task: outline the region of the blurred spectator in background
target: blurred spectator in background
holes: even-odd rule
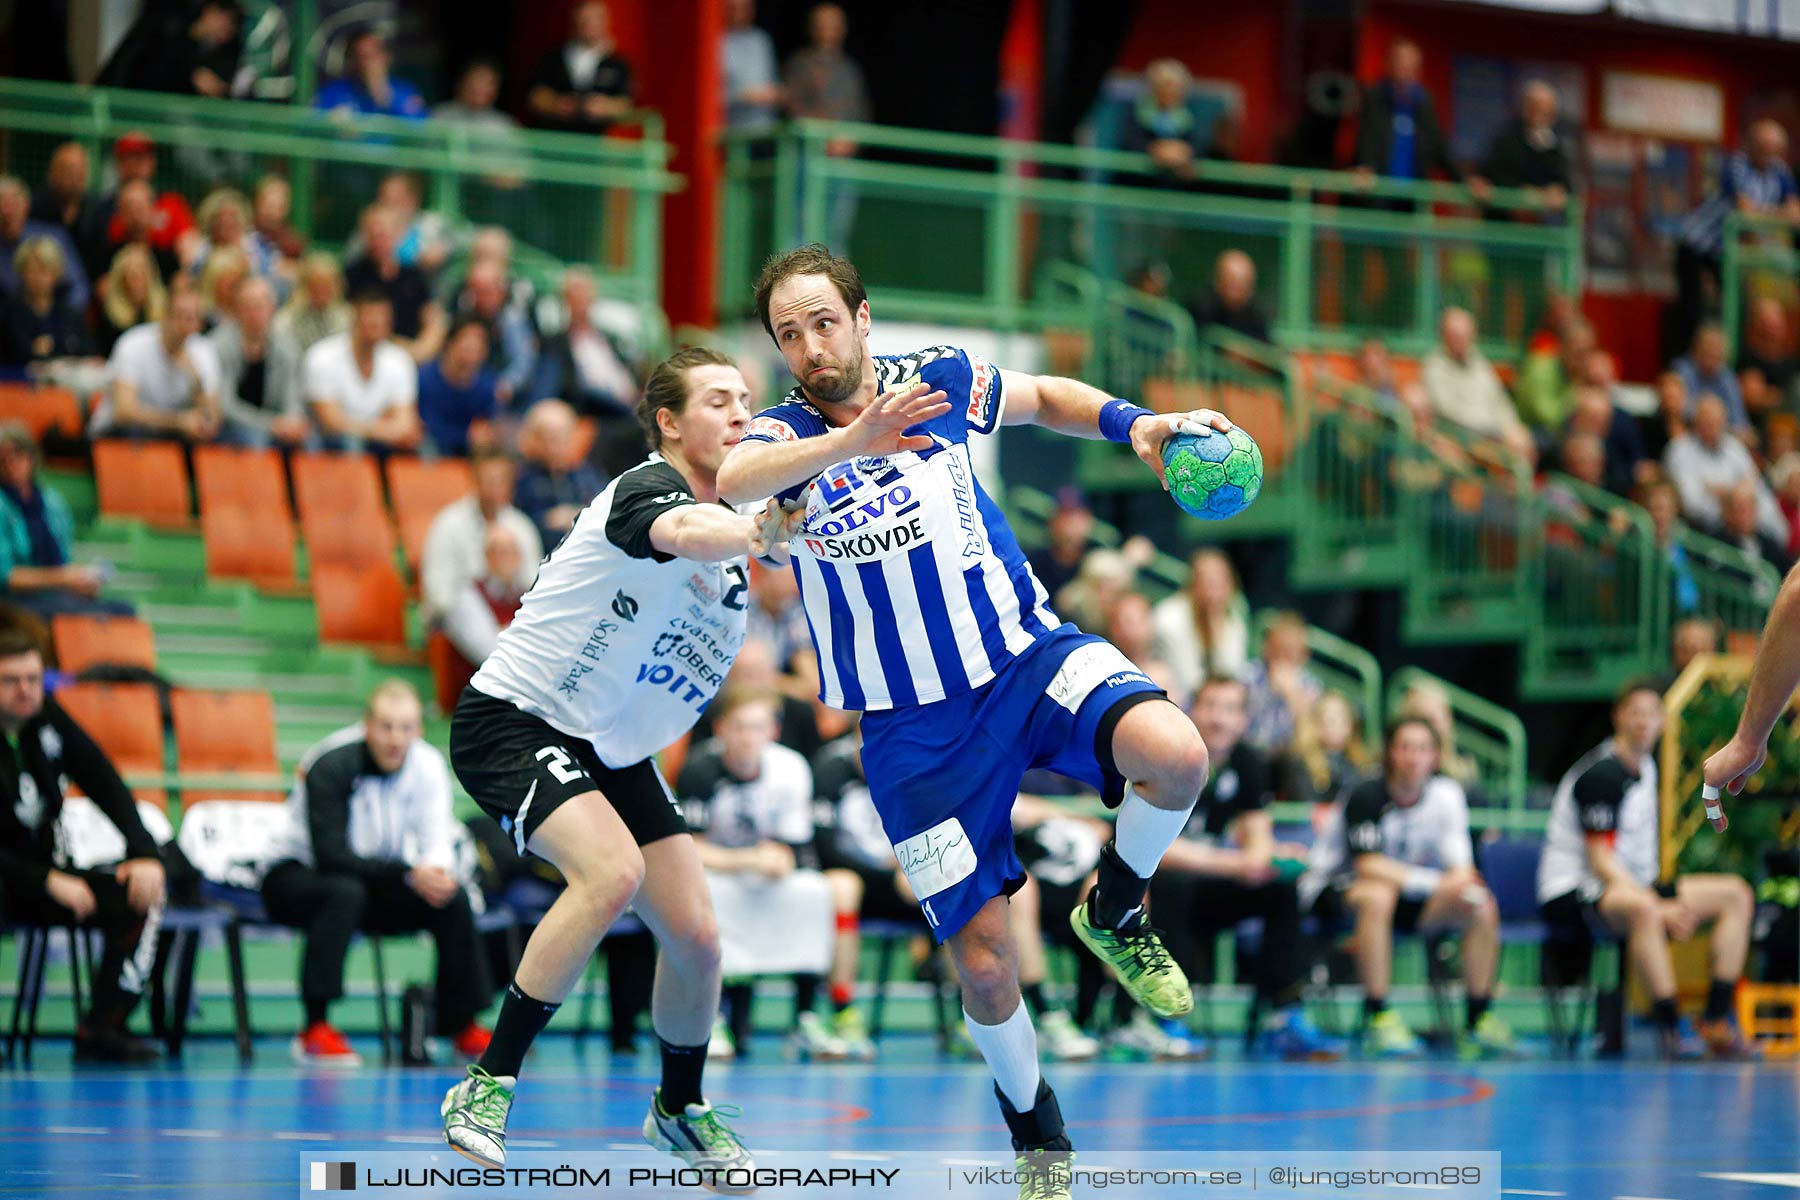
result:
[[[230,319],[235,305],[236,287],[241,280],[254,274],[247,256],[236,247],[222,247],[208,255],[204,269],[198,272],[198,290],[203,301],[204,327],[209,330],[223,320]]]
[[[202,0],[196,5],[145,4],[139,17],[109,59],[96,82],[102,85],[214,98],[230,97],[243,49],[243,12],[238,0]]]
[[[343,272],[345,285],[351,296],[371,289],[384,295],[390,303],[394,341],[417,362],[426,361],[438,354],[447,325],[443,310],[434,299],[426,275],[418,265],[401,263],[398,250],[403,229],[402,215],[382,205],[371,205],[363,211],[361,222],[363,256],[348,263]]]
[[[1718,653],[1722,643],[1720,622],[1714,617],[1691,617],[1676,622],[1671,631],[1670,640],[1670,669],[1660,690],[1666,691],[1694,659],[1702,655]]]
[[[1311,709],[1325,689],[1309,668],[1310,656],[1306,621],[1294,612],[1277,613],[1263,632],[1262,657],[1247,664],[1242,673],[1247,698],[1248,726],[1242,735],[1250,745],[1272,757],[1285,753],[1293,739],[1298,718]]]
[[[1390,402],[1399,403],[1401,386],[1390,355],[1384,343],[1379,338],[1367,338],[1360,344],[1355,361],[1355,382]]]
[[[521,582],[525,570],[519,536],[506,525],[497,523],[489,525],[483,544],[484,571],[466,587],[443,615],[442,629],[460,659],[456,673],[464,685],[494,649],[501,630],[510,625],[517,612],[529,582]]]
[[[221,322],[207,337],[217,356],[220,370],[220,403],[224,429],[221,441],[262,448],[274,444],[288,449],[300,446],[311,432],[301,391],[302,353],[290,337],[275,326],[276,303],[273,283],[252,273],[238,280],[233,319]]]
[[[20,281],[15,264],[19,249],[28,239],[47,238],[55,242],[61,252],[62,270],[57,289],[61,296],[79,312],[85,312],[90,296],[88,280],[80,261],[78,249],[65,230],[58,224],[34,220],[30,216],[31,201],[30,190],[16,176],[0,175],[0,295],[12,295],[18,293]]]
[[[537,347],[529,312],[512,297],[505,268],[499,263],[485,259],[470,266],[456,310],[457,320],[478,322],[488,335],[485,365],[494,375],[496,392],[501,402],[508,403],[514,395],[524,395],[535,365]]]
[[[1103,635],[1133,663],[1141,664],[1154,661],[1155,657],[1153,646],[1154,633],[1151,601],[1140,592],[1133,590],[1121,594],[1114,602]]]
[[[409,356],[392,338],[392,305],[379,291],[365,291],[353,295],[350,331],[323,339],[307,350],[303,362],[303,389],[309,409],[329,448],[348,451],[411,449],[419,444],[423,432],[417,412],[417,368]]]
[[[333,256],[322,251],[309,254],[299,263],[298,285],[277,317],[277,327],[292,338],[302,355],[321,340],[348,331],[351,320],[351,310],[344,298],[345,283],[341,268]]]
[[[1785,544],[1785,524],[1773,496],[1762,483],[1752,456],[1740,441],[1728,434],[1725,402],[1711,393],[1702,396],[1695,408],[1693,430],[1671,442],[1664,456],[1665,472],[1679,493],[1682,513],[1689,522],[1704,531],[1716,532],[1723,526],[1723,502],[1741,483],[1750,482],[1757,492],[1758,528],[1771,539]]]
[[[1463,308],[1445,308],[1439,322],[1439,342],[1422,362],[1422,382],[1431,407],[1438,417],[1479,436],[1497,439],[1529,458],[1534,458],[1531,437],[1492,365],[1477,345],[1477,330],[1473,315]]]
[[[1751,306],[1742,349],[1736,364],[1742,380],[1754,372],[1771,391],[1777,404],[1793,407],[1796,399],[1794,385],[1800,373],[1800,355],[1796,354],[1789,328],[1788,312],[1781,300],[1771,296],[1764,296],[1757,299]]]
[[[155,143],[144,133],[133,131],[122,136],[115,142],[113,152],[117,191],[102,204],[108,223],[108,236],[114,246],[143,237],[156,251],[173,253],[194,227],[192,211],[180,192],[159,190],[156,186],[157,153]],[[124,237],[115,225],[115,213],[127,185],[140,181],[149,187],[149,211],[147,227],[140,232],[135,228],[138,219],[134,213],[134,237]]]
[[[269,246],[278,260],[286,263],[280,273],[285,283],[291,284],[293,276],[291,264],[296,264],[306,252],[307,240],[291,223],[292,189],[287,179],[277,174],[266,174],[257,182],[252,199],[253,236]]]
[[[535,404],[526,412],[519,436],[520,452],[525,461],[516,489],[518,507],[532,520],[545,547],[552,550],[569,530],[582,509],[605,487],[605,481],[584,459],[586,449],[573,408],[559,399],[546,399]]]
[[[769,569],[752,560],[750,574],[751,605],[747,613],[747,638],[759,638],[771,645],[780,676],[778,685],[783,694],[808,702],[816,688],[816,677],[812,672],[816,659],[809,626],[799,598],[798,583],[791,571]]]
[[[1647,455],[1659,463],[1671,442],[1686,432],[1691,411],[1688,392],[1682,376],[1674,370],[1667,370],[1658,375],[1655,385],[1657,406],[1654,412],[1635,418]]]
[[[484,367],[488,345],[487,329],[479,320],[464,317],[453,323],[441,355],[418,370],[418,407],[427,443],[440,454],[461,457],[476,449],[493,449],[499,440],[493,422],[500,409],[496,377]]]
[[[1596,384],[1578,388],[1576,408],[1565,430],[1589,434],[1603,441],[1606,464],[1604,488],[1618,495],[1627,496],[1635,485],[1658,472],[1658,463],[1646,453],[1637,422],[1614,405],[1609,388]]]
[[[1315,700],[1310,710],[1300,714],[1286,761],[1287,771],[1283,791],[1287,801],[1312,805],[1315,831],[1321,823],[1322,809],[1328,808],[1373,765],[1359,715],[1354,705],[1339,691],[1326,691]]]
[[[1785,548],[1790,557],[1800,556],[1800,453],[1790,452],[1768,467],[1766,476],[1787,524],[1788,532]]]
[[[1577,388],[1588,381],[1591,356],[1597,345],[1593,326],[1583,318],[1573,316],[1563,327],[1558,348],[1555,353],[1541,351],[1528,354],[1520,371],[1516,392],[1517,410],[1524,422],[1534,430],[1552,435],[1563,427],[1575,408]]]
[[[1573,187],[1572,165],[1569,144],[1557,131],[1558,97],[1553,87],[1543,80],[1528,80],[1520,90],[1518,115],[1494,134],[1481,169],[1481,180],[1496,187],[1529,189],[1543,207],[1562,210]]]
[[[1421,83],[1422,56],[1416,43],[1400,38],[1388,47],[1388,76],[1365,88],[1352,163],[1358,173],[1370,179],[1377,175],[1399,179],[1424,180],[1435,171],[1455,180],[1463,178],[1452,160],[1431,99]]]
[[[38,475],[39,448],[27,429],[17,422],[0,423],[0,598],[45,618],[58,613],[106,613],[128,615],[134,611],[128,603],[97,597],[109,574],[104,568],[72,562],[74,520],[66,500],[54,489],[44,486]]]
[[[1153,611],[1156,656],[1169,664],[1184,693],[1195,695],[1201,681],[1209,674],[1241,675],[1249,659],[1249,633],[1246,610],[1235,570],[1221,551],[1203,547],[1192,555],[1187,587],[1157,603]]]
[[[1563,474],[1593,488],[1606,490],[1609,466],[1605,446],[1600,437],[1587,432],[1572,430],[1566,432],[1556,450],[1556,464]],[[1551,480],[1544,490],[1547,504],[1577,519],[1593,519],[1595,515],[1584,497],[1561,481]]]
[[[540,125],[573,132],[601,133],[632,108],[632,75],[630,65],[619,56],[612,39],[610,9],[599,0],[587,0],[571,10],[571,39],[541,58],[528,93],[528,106]]]
[[[165,313],[158,323],[140,325],[119,337],[108,362],[110,384],[90,423],[90,435],[115,434],[174,438],[197,442],[209,441],[219,433],[219,365],[212,346],[201,337],[202,305],[196,289],[184,283],[171,288]]]
[[[1403,695],[1400,714],[1401,718],[1416,718],[1424,720],[1436,732],[1439,748],[1439,770],[1466,788],[1474,788],[1480,769],[1472,758],[1457,750],[1455,738],[1456,729],[1451,696],[1446,687],[1434,681],[1422,680],[1410,686]]]
[[[75,247],[84,272],[90,280],[99,279],[111,264],[106,252],[105,223],[98,195],[89,190],[90,160],[86,148],[79,142],[70,141],[60,144],[52,154],[46,173],[45,185],[36,191],[30,210],[30,219],[60,227]]]
[[[756,0],[727,0],[727,30],[723,44],[723,59],[726,106],[726,126],[732,131],[753,133],[767,131],[779,121],[784,98],[774,43],[769,34],[755,23]]]
[[[161,321],[167,305],[167,294],[150,249],[143,244],[132,244],[119,249],[100,286],[101,301],[96,319],[96,351],[109,356],[119,338],[130,329],[142,324]]]
[[[1222,252],[1216,260],[1210,293],[1196,299],[1188,305],[1198,331],[1203,334],[1208,328],[1217,326],[1262,342],[1271,342],[1268,320],[1256,304],[1257,278],[1255,264],[1247,253],[1235,249]]]
[[[1730,430],[1748,432],[1752,427],[1737,375],[1732,371],[1728,358],[1729,344],[1721,324],[1706,320],[1695,332],[1689,353],[1672,363],[1672,369],[1682,380],[1690,407],[1688,417],[1693,419],[1695,401],[1710,393],[1724,403]]]
[[[442,102],[432,108],[430,114],[433,119],[464,125],[474,130],[509,134],[518,128],[517,119],[495,108],[501,85],[501,69],[492,58],[480,57],[468,61],[458,76],[453,99]]]
[[[1187,187],[1195,177],[1195,161],[1207,149],[1194,113],[1187,100],[1192,76],[1183,64],[1172,58],[1160,58],[1145,67],[1145,87],[1130,112],[1119,143],[1122,150],[1147,154],[1151,164],[1145,179],[1157,187]]]
[[[1078,487],[1069,485],[1057,490],[1055,507],[1046,524],[1047,539],[1045,545],[1028,556],[1029,565],[1049,596],[1055,597],[1077,576],[1084,557],[1091,548],[1095,517],[1085,498]]]
[[[1113,607],[1119,598],[1133,588],[1139,566],[1122,552],[1096,547],[1084,556],[1074,579],[1052,598],[1055,609],[1066,619],[1083,628],[1104,629],[1109,623]]]
[[[418,90],[408,82],[391,76],[392,56],[386,37],[371,25],[350,34],[344,53],[345,75],[319,88],[313,106],[341,118],[367,115],[419,120],[426,117],[426,106]]]
[[[1747,132],[1744,149],[1724,157],[1719,190],[1686,217],[1679,229],[1676,259],[1678,295],[1677,344],[1686,344],[1703,322],[1718,311],[1725,218],[1732,212],[1772,216],[1800,225],[1800,190],[1787,160],[1787,133],[1777,121],[1766,119],[1755,122]]]
[[[532,401],[555,397],[565,399],[580,415],[632,419],[637,406],[641,386],[621,346],[592,320],[598,293],[591,273],[584,267],[568,267],[562,275],[562,294],[568,321],[567,328],[541,342],[528,395]]]
[[[521,592],[534,582],[543,551],[539,537],[530,520],[513,505],[518,468],[514,460],[501,452],[476,453],[470,462],[475,482],[474,493],[443,508],[431,522],[421,555],[421,615],[429,627],[441,621],[469,587],[486,573],[488,533],[497,528],[508,530],[519,549],[519,569],[513,580]]]
[[[834,3],[815,4],[808,16],[809,44],[790,56],[785,67],[785,87],[791,116],[831,121],[866,122],[874,119],[862,67],[843,50],[849,29],[844,9]],[[833,139],[826,144],[826,153],[841,157],[853,155],[857,146],[846,139]]]
[[[115,259],[126,247],[140,247],[150,256],[159,281],[166,283],[172,280],[180,269],[179,257],[173,248],[158,246],[153,236],[157,215],[152,186],[143,180],[132,180],[122,186],[116,198],[116,205],[107,224],[100,252]]]
[[[1676,487],[1666,479],[1658,478],[1639,488],[1638,501],[1650,515],[1653,533],[1659,554],[1666,564],[1669,581],[1670,610],[1677,616],[1696,612],[1702,603],[1699,585],[1685,547],[1676,535],[1684,528],[1680,520],[1680,500]]]
[[[1720,539],[1749,555],[1767,561],[1780,573],[1785,574],[1793,562],[1787,550],[1789,527],[1784,516],[1778,530],[1770,528],[1766,506],[1770,494],[1759,477],[1738,482],[1721,500]]]
[[[64,253],[56,239],[32,236],[16,248],[11,263],[18,287],[13,293],[0,292],[0,366],[18,368],[58,359],[89,357],[94,351],[82,312],[57,288],[65,269]]]
[[[403,266],[416,267],[423,272],[429,283],[434,279],[451,252],[451,237],[448,224],[441,216],[424,210],[423,184],[413,172],[397,171],[384,176],[377,188],[376,204],[394,215],[398,232],[394,258]],[[346,249],[346,258],[358,257],[362,252],[361,246],[354,237]]]
[[[824,743],[812,703],[806,696],[795,695],[786,685],[776,644],[758,637],[748,637],[728,674],[725,690],[769,696],[777,712],[777,742],[811,758]],[[716,733],[715,719],[709,709],[696,724],[691,741],[696,746]]]
[[[188,265],[191,272],[201,273],[216,250],[229,249],[242,253],[251,267],[257,274],[274,279],[280,255],[272,243],[254,235],[249,201],[236,189],[222,188],[212,192],[202,201],[196,214],[196,228],[203,239],[193,244],[193,256]]]

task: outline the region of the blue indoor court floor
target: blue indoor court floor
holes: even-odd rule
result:
[[[1794,1060],[1746,1066],[1544,1061],[1492,1065],[1344,1063],[1314,1066],[1246,1063],[1056,1065],[1049,1068],[1078,1147],[1091,1150],[1500,1150],[1505,1194],[1605,1200],[1800,1200],[1800,1067]],[[223,1041],[190,1042],[184,1064],[131,1072],[73,1067],[64,1040],[40,1041],[33,1069],[0,1071],[0,1138],[6,1145],[0,1195],[81,1200],[138,1196],[294,1197],[302,1152],[419,1149],[439,1145],[437,1105],[452,1071],[367,1068],[355,1073],[307,1072],[287,1064],[284,1042],[263,1040],[254,1066],[240,1069]],[[799,1065],[782,1059],[772,1040],[757,1062],[708,1068],[710,1098],[744,1108],[738,1127],[753,1149],[853,1151],[872,1157],[892,1150],[996,1150],[1005,1138],[985,1070],[973,1063],[942,1064],[924,1038],[893,1038],[878,1065]],[[602,1151],[635,1144],[655,1069],[648,1053],[621,1065],[597,1047],[579,1053],[567,1037],[550,1037],[535,1050],[510,1126],[515,1150]]]

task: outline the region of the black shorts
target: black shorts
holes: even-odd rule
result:
[[[613,807],[640,847],[691,830],[654,763],[650,758],[622,768],[606,767],[587,740],[570,736],[512,704],[470,688],[464,690],[451,721],[450,762],[460,782],[479,806],[502,826],[521,853],[543,820],[569,799],[596,790]]]
[[[1584,887],[1558,895],[1540,906],[1540,914],[1545,924],[1551,927],[1553,933],[1564,940],[1590,943],[1598,938],[1611,941],[1616,938],[1599,912],[1598,903],[1601,893],[1590,888]]]
[[[1348,928],[1354,924],[1355,915],[1344,896],[1353,880],[1347,877],[1340,881],[1335,881],[1322,892],[1315,901],[1312,910],[1314,915],[1330,929]],[[1418,931],[1425,900],[1400,897],[1396,903],[1392,927],[1397,934],[1409,935]]]

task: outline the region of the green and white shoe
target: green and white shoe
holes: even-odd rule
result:
[[[866,1023],[861,1010],[854,1004],[836,1013],[832,1018],[831,1033],[843,1044],[850,1059],[859,1062],[873,1061],[877,1055],[876,1047],[869,1035]]]
[[[1072,929],[1083,944],[1112,969],[1121,985],[1132,998],[1159,1017],[1184,1017],[1194,1009],[1191,986],[1180,966],[1176,964],[1141,910],[1118,929],[1104,929],[1093,923],[1087,901],[1078,904],[1070,916]]]
[[[1416,1058],[1423,1054],[1423,1044],[1394,1009],[1385,1009],[1370,1019],[1363,1033],[1365,1047],[1381,1058]]]
[[[710,1061],[729,1061],[735,1059],[737,1052],[735,1042],[723,1017],[715,1017],[708,1044],[707,1057]]]
[[[1464,1059],[1493,1059],[1514,1057],[1519,1053],[1515,1037],[1507,1023],[1491,1011],[1487,1011],[1460,1039],[1458,1048],[1459,1056]]]
[[[654,1148],[672,1153],[692,1168],[705,1172],[701,1185],[716,1193],[732,1195],[747,1194],[756,1190],[752,1178],[755,1166],[752,1156],[723,1118],[741,1116],[741,1111],[733,1107],[717,1107],[705,1102],[687,1105],[682,1113],[672,1115],[663,1110],[659,1087],[654,1094],[643,1128],[644,1139]]]
[[[482,1165],[503,1166],[505,1162],[505,1127],[514,1095],[516,1077],[490,1075],[476,1064],[467,1067],[467,1078],[449,1089],[440,1107],[446,1141],[456,1151]]]
[[[1017,1152],[1015,1160],[1015,1172],[1019,1185],[1018,1200],[1070,1200],[1074,1154],[1066,1150],[1028,1150]]]

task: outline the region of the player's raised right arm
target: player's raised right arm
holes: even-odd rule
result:
[[[943,391],[930,391],[928,384],[918,383],[906,390],[878,395],[847,425],[830,429],[822,435],[785,441],[770,441],[758,438],[743,440],[728,453],[716,476],[719,493],[728,503],[739,504],[763,499],[812,480],[830,466],[856,456],[889,454],[926,449],[933,444],[928,436],[907,436],[905,430],[950,410]]]
[[[1748,694],[1734,738],[1704,763],[1704,781],[1736,795],[1765,760],[1768,739],[1778,717],[1787,706],[1800,682],[1800,568],[1789,572],[1773,604],[1751,674]]]

